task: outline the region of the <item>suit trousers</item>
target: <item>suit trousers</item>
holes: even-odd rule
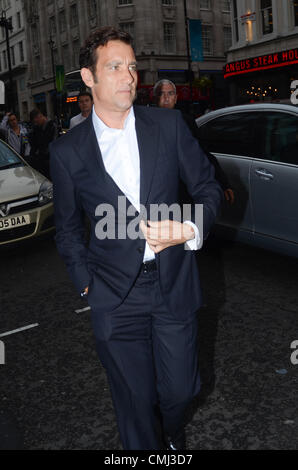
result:
[[[97,315],[95,311],[92,312],[97,350],[101,362],[106,370],[116,414],[121,441],[125,450],[141,450],[162,449],[161,433],[169,436],[175,441],[183,430],[183,423],[186,409],[200,388],[200,380],[198,366],[197,325],[197,311],[188,319],[178,320],[168,310],[162,298],[157,271],[144,272],[142,268],[139,276],[124,302],[112,312]]]

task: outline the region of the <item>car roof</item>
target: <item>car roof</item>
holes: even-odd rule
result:
[[[256,103],[254,104],[250,104],[234,106],[227,107],[218,109],[219,110],[212,111],[196,119],[196,124],[201,124],[213,119],[219,116],[226,114],[230,114],[238,112],[268,111],[272,111],[287,112],[292,114],[296,114],[298,117],[298,107],[291,105],[275,103]]]

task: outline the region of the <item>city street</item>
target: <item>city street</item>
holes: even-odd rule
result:
[[[298,385],[298,365],[291,364],[291,343],[298,339],[298,260],[246,246],[211,239],[199,256],[200,269],[205,298],[205,303],[199,315],[200,335],[200,361],[203,384],[202,392],[190,411],[186,428],[188,449],[298,449],[297,389]],[[36,241],[22,246],[1,250],[0,256],[1,300],[0,335],[27,326],[33,327],[0,337],[5,346],[5,364],[0,366],[0,419],[15,420],[24,449],[97,449],[114,450],[121,449],[111,400],[104,370],[101,366],[96,355],[90,323],[90,312],[84,309],[88,304],[79,298],[69,280],[63,263],[57,253],[52,239]]]

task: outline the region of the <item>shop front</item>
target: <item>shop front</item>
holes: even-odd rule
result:
[[[298,78],[298,48],[294,48],[289,50],[268,54],[227,63],[224,68],[224,79],[228,82],[230,90],[231,104],[243,104],[251,102],[273,102],[290,103],[291,91],[291,83]]]

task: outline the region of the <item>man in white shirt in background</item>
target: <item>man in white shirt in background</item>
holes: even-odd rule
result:
[[[69,129],[71,129],[82,122],[88,117],[91,112],[93,103],[93,99],[91,94],[88,92],[81,92],[78,97],[78,104],[81,111],[81,113],[71,118],[70,123]]]
[[[28,157],[30,153],[30,146],[28,138],[28,132],[25,126],[19,122],[17,117],[15,113],[11,112],[7,112],[1,122],[0,127],[4,132],[3,138],[11,147],[23,157]]]

